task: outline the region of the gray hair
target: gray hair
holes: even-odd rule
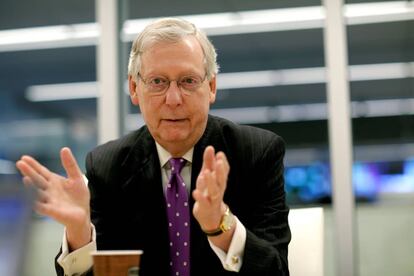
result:
[[[131,48],[128,66],[128,74],[132,76],[135,80],[141,68],[141,57],[145,50],[157,43],[162,42],[169,42],[173,43],[178,42],[186,36],[194,36],[199,42],[204,54],[204,61],[207,78],[210,79],[217,74],[219,70],[219,66],[216,61],[217,55],[215,48],[209,40],[204,32],[199,29],[193,24],[185,20],[173,18],[162,18],[146,26],[145,28],[134,41]]]

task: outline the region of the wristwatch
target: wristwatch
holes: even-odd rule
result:
[[[234,216],[230,210],[228,206],[227,206],[226,210],[221,219],[219,227],[216,229],[211,231],[207,231],[203,230],[204,233],[208,236],[217,236],[232,229],[232,228],[234,225],[235,221]]]

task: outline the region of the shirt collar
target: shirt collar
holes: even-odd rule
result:
[[[161,166],[162,168],[172,157],[172,155],[165,149],[159,144],[156,141],[156,146]],[[189,163],[192,163],[192,160],[194,148],[193,146],[190,150],[185,153],[182,157],[183,158]]]

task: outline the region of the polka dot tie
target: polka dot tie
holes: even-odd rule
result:
[[[180,173],[186,162],[183,158],[172,158],[169,160],[171,167],[171,175],[167,184],[166,193],[167,212],[169,229],[170,253],[170,276],[190,276],[190,270],[190,214],[187,189],[182,177]]]

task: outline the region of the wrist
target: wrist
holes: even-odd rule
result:
[[[70,252],[71,251],[73,251],[82,247],[91,242],[92,238],[92,228],[91,223],[89,220],[82,224],[82,225],[66,227],[66,236]]]
[[[226,232],[228,232],[234,229],[236,222],[235,218],[230,209],[227,205],[223,204],[224,208],[224,212],[223,212],[219,223],[217,227],[213,229],[207,229],[205,228],[201,230],[207,235],[207,236],[212,237],[220,235]]]
[[[223,201],[218,209],[220,209],[213,214],[212,214],[207,217],[205,217],[209,219],[205,219],[202,223],[200,220],[200,226],[203,231],[212,231],[220,227],[221,220],[226,211],[227,207],[227,206]]]

